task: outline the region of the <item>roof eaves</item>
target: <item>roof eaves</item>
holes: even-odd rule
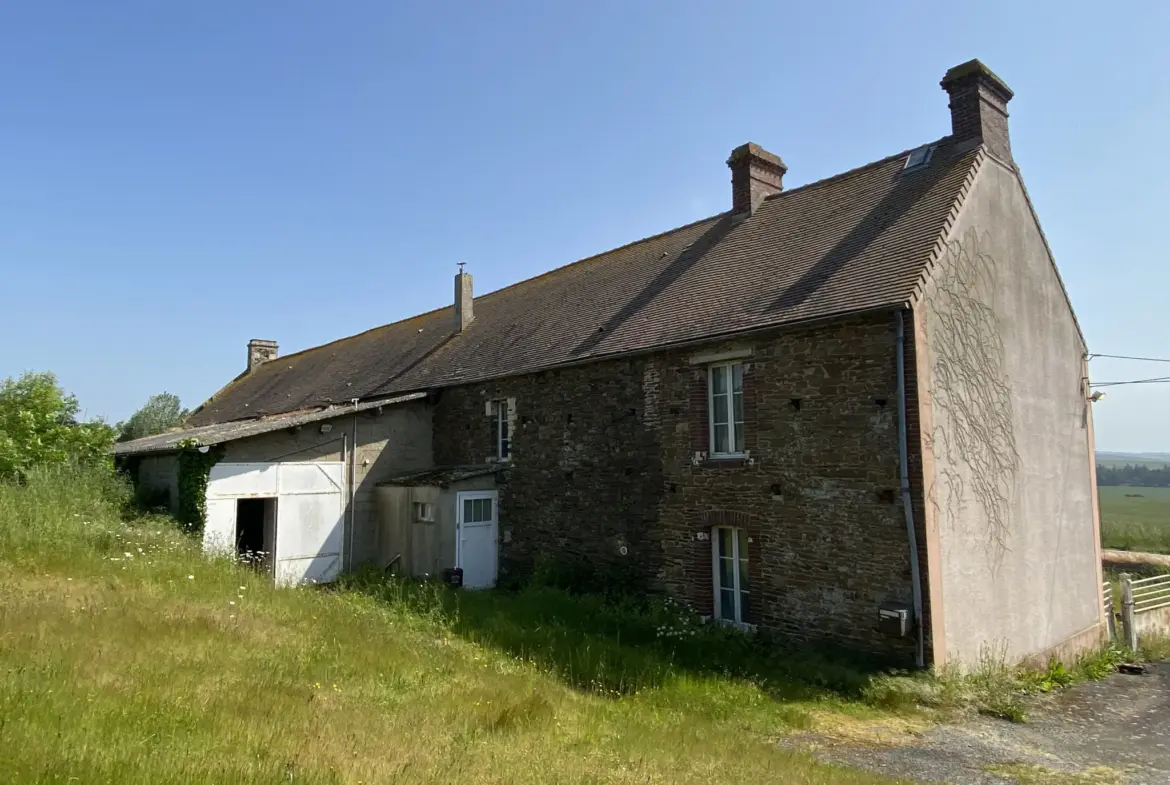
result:
[[[907,302],[899,300],[867,307],[845,309],[812,317],[788,321],[776,320],[740,328],[702,335],[671,342],[585,355],[567,361],[550,364],[525,366],[512,371],[444,379],[435,383],[430,389],[438,389],[461,386],[581,366],[597,362],[669,351],[773,331],[800,329],[850,318],[889,312],[906,307]]]
[[[194,428],[168,432],[131,441],[115,444],[111,452],[115,455],[133,455],[171,452],[181,449],[180,444],[189,440],[200,446],[211,446],[267,433],[285,428],[317,422],[425,398],[426,392],[413,392],[346,406],[335,406],[313,411],[276,415],[271,417],[211,424]]]

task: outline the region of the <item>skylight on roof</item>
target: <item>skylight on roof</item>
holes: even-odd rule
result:
[[[904,169],[907,170],[924,166],[930,161],[934,149],[934,145],[924,145],[912,151],[907,158]]]

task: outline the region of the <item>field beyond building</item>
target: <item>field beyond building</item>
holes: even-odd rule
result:
[[[1102,543],[1105,548],[1170,554],[1170,488],[1160,488],[1129,486],[1101,486],[1099,492],[1101,515]]]

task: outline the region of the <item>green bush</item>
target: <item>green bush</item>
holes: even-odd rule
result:
[[[21,479],[29,472],[39,467],[73,464],[84,465],[111,465],[109,454],[114,438],[114,429],[100,420],[85,422],[77,420],[80,408],[76,397],[65,393],[52,373],[27,372],[18,379],[7,378],[0,386],[0,479]]]

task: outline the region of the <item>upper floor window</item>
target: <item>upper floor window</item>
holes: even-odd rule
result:
[[[710,438],[710,454],[714,456],[733,456],[745,454],[743,403],[743,377],[744,367],[742,361],[709,365],[708,392],[708,403]]]
[[[489,411],[491,419],[491,435],[494,457],[498,461],[507,461],[510,455],[509,404],[506,399],[492,401]]]

